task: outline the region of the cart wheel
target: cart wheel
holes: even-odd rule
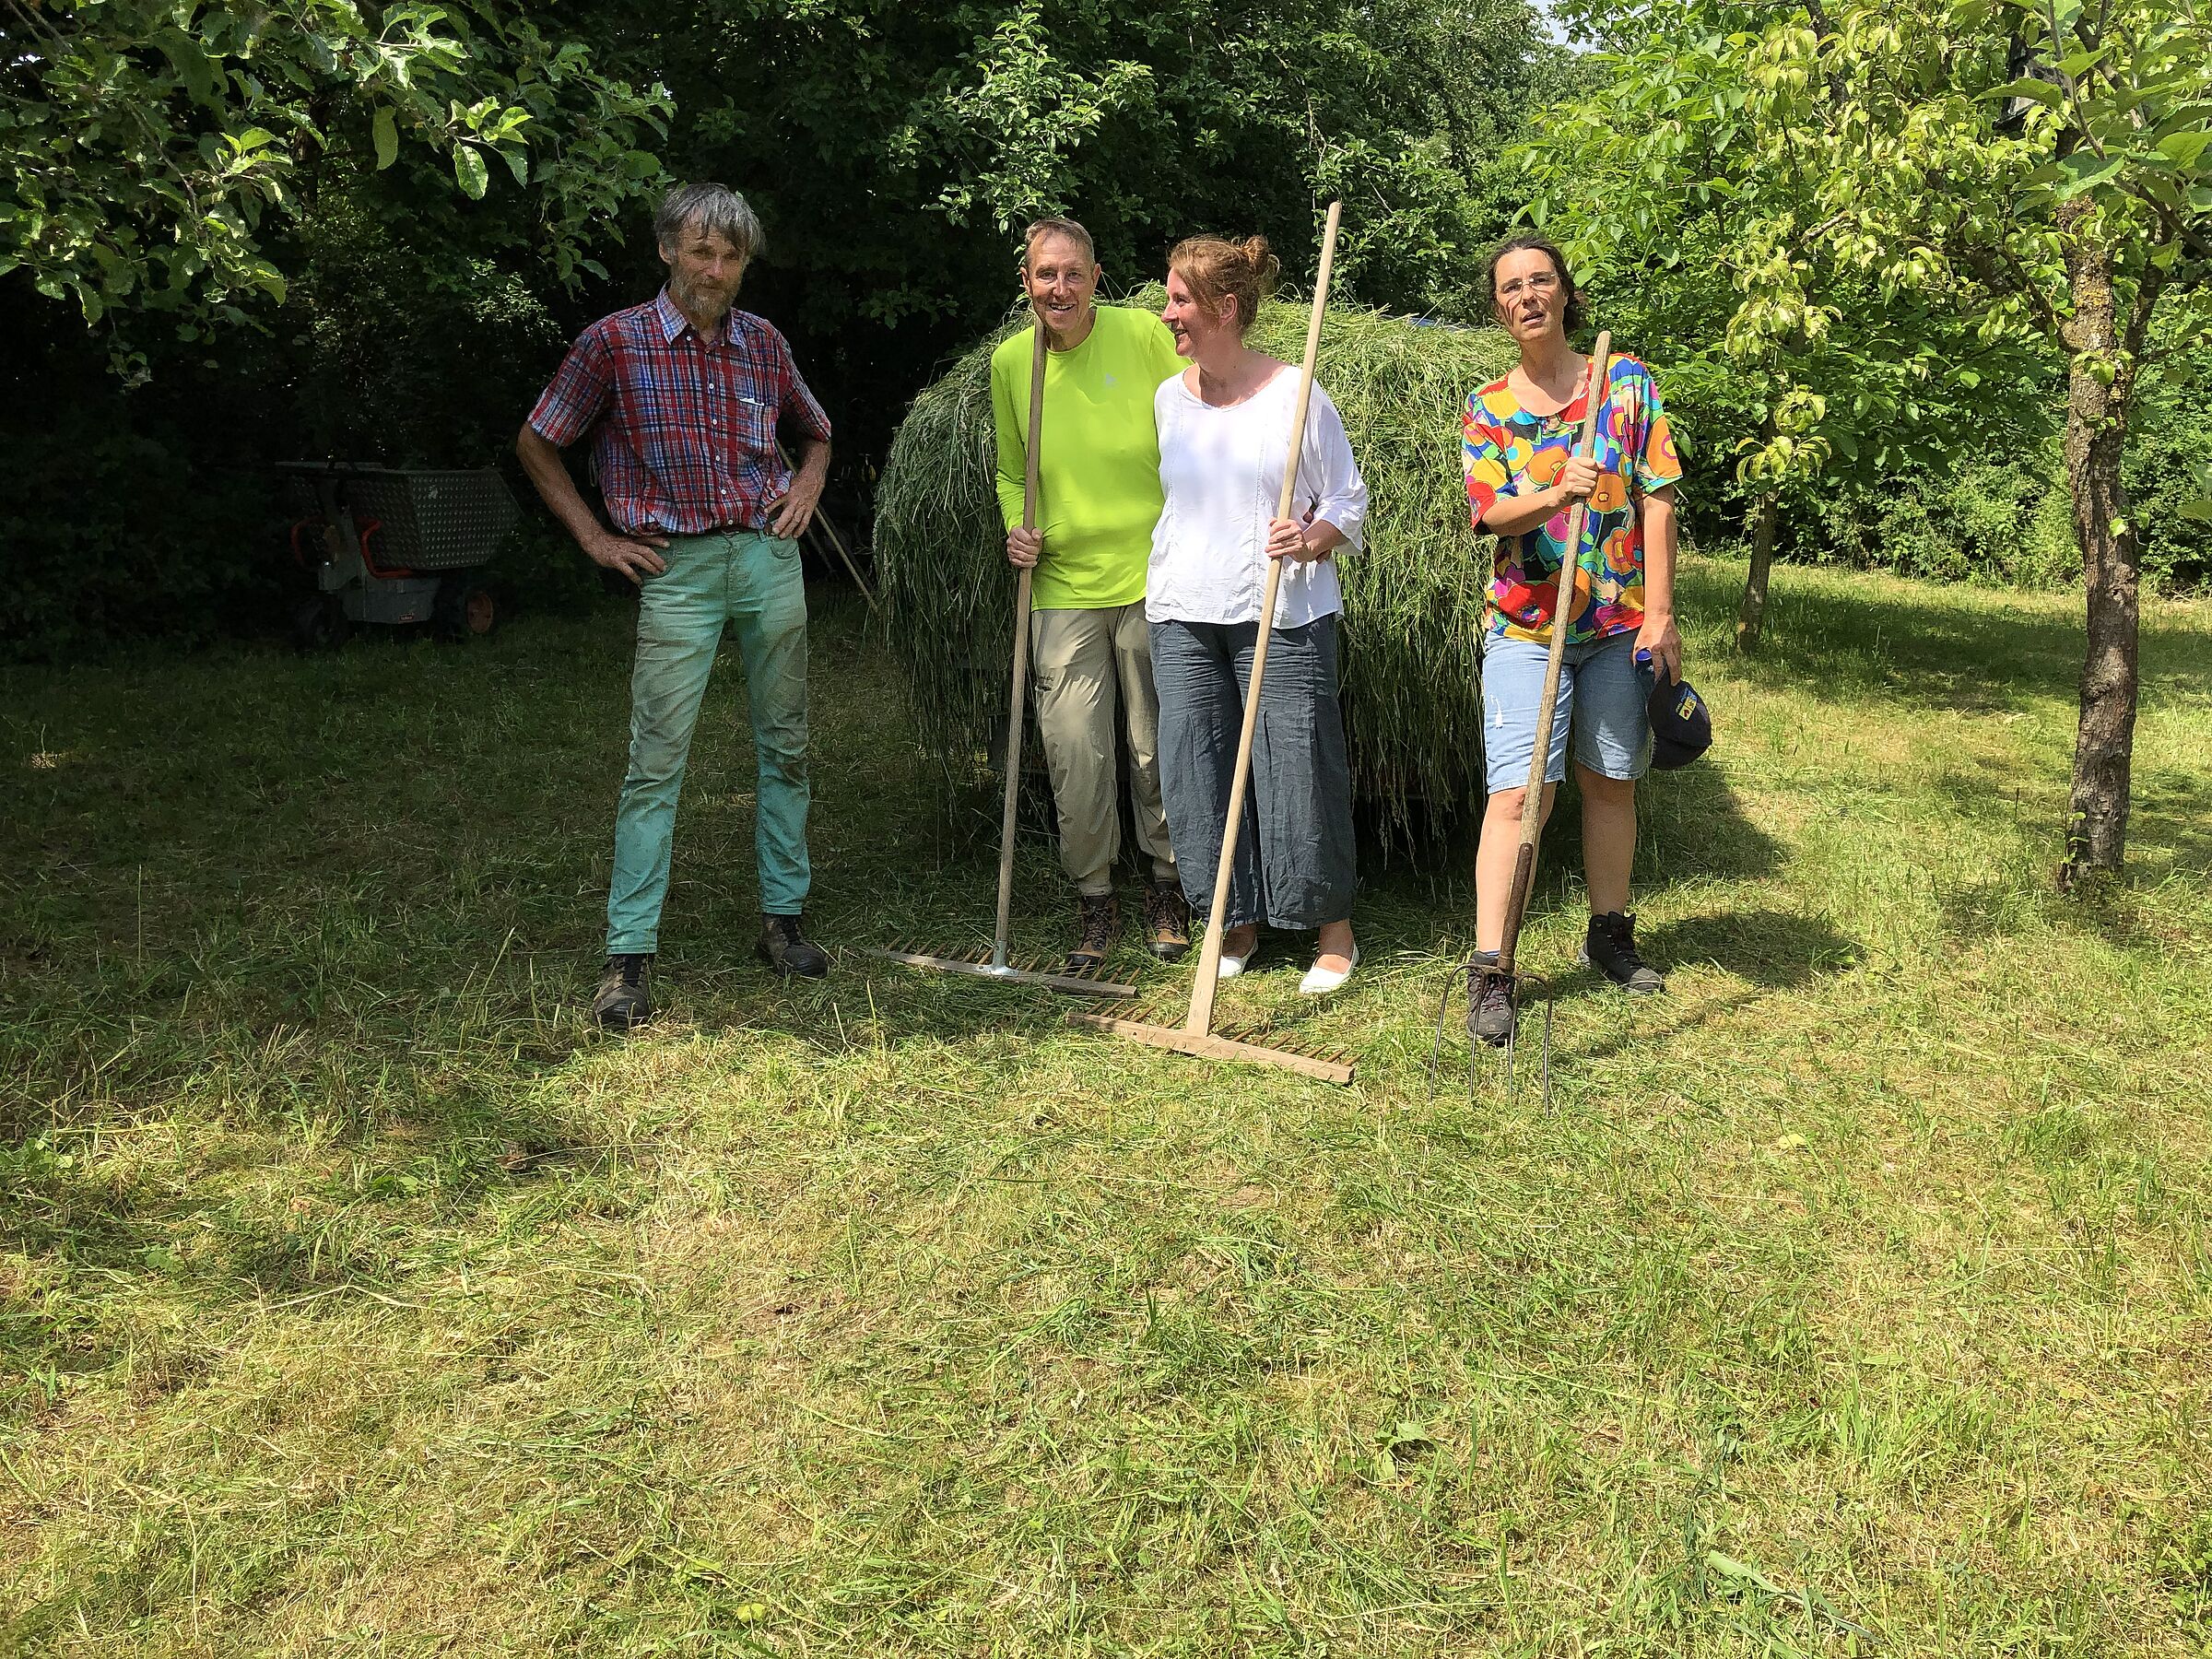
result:
[[[291,621],[293,641],[299,652],[307,653],[336,649],[345,643],[351,631],[351,626],[339,594],[320,594],[300,602],[293,610]]]
[[[494,594],[488,588],[471,584],[463,578],[450,577],[441,582],[436,602],[435,627],[441,638],[456,641],[486,636],[494,631],[501,618]]]

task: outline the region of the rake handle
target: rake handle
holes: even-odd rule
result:
[[[1581,586],[1580,546],[1587,516],[1587,500],[1576,501],[1570,515],[1565,560],[1556,593],[1545,675],[1535,723],[1535,747],[1522,809],[1519,841],[1496,971],[1509,976],[1513,973],[1518,936],[1532,888],[1536,850],[1543,825],[1543,797],[1553,723],[1569,623]],[[1609,386],[1610,334],[1600,332],[1590,358],[1585,409],[1574,453],[1584,459],[1594,453],[1598,420]]]
[[[1267,653],[1274,626],[1283,560],[1270,558],[1268,565],[1231,788],[1210,911],[1185,1024],[1186,1033],[1203,1035],[1209,1030],[1218,979],[1225,918],[1248,785]],[[1335,250],[1343,208],[1333,202],[1327,211],[1276,517],[1287,519],[1293,505]]]
[[[1002,818],[1002,837],[993,967],[1003,971],[1008,964],[1015,846],[1030,645],[1033,567],[1021,567],[1018,577]],[[1022,528],[1030,532],[1036,529],[1041,471],[1041,430],[1043,409],[1047,336],[1041,315],[1034,316]]]
[[[833,550],[862,594],[871,615],[880,618],[881,614],[872,587],[863,576],[843,539],[828,518],[818,508],[810,522],[807,533],[815,535]],[[790,455],[779,439],[777,442],[777,453],[783,465],[796,470]]]

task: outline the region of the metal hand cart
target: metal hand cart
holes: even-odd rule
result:
[[[500,618],[495,597],[474,575],[494,557],[519,519],[518,507],[497,469],[427,469],[328,461],[279,464],[304,513],[290,528],[295,562],[314,577],[318,593],[294,608],[294,641],[303,651],[342,644],[355,624],[401,625],[429,623],[444,637],[461,639],[490,633]]]

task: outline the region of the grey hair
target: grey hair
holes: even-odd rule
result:
[[[662,253],[671,253],[686,230],[695,225],[702,233],[721,236],[729,242],[742,263],[747,261],[763,247],[764,235],[755,212],[741,194],[716,182],[677,186],[665,196],[654,219],[655,241]]]
[[[1053,216],[1036,219],[1025,231],[1021,265],[1026,269],[1038,241],[1047,237],[1059,237],[1071,241],[1080,247],[1087,261],[1095,265],[1097,257],[1094,242],[1087,228],[1072,218],[1061,216]]]

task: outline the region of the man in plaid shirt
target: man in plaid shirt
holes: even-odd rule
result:
[[[653,301],[601,318],[578,338],[518,437],[517,453],[548,507],[594,562],[641,586],[628,769],[618,809],[606,966],[592,1008],[600,1024],[627,1030],[651,1016],[649,979],[668,880],[676,811],[690,742],[724,626],[734,629],[747,680],[758,764],[756,847],[763,926],[758,952],[777,974],[825,977],[830,959],[799,930],[811,877],[807,850],[806,610],[797,541],[810,522],[828,470],[830,423],[798,372],[784,337],[762,318],[731,308],[747,264],[761,241],[759,223],[745,198],[717,183],[674,190],[655,218],[656,240],[669,281]],[[590,433],[611,530],[600,524],[577,492],[559,451]],[[778,442],[787,430],[800,459],[794,471]]]

